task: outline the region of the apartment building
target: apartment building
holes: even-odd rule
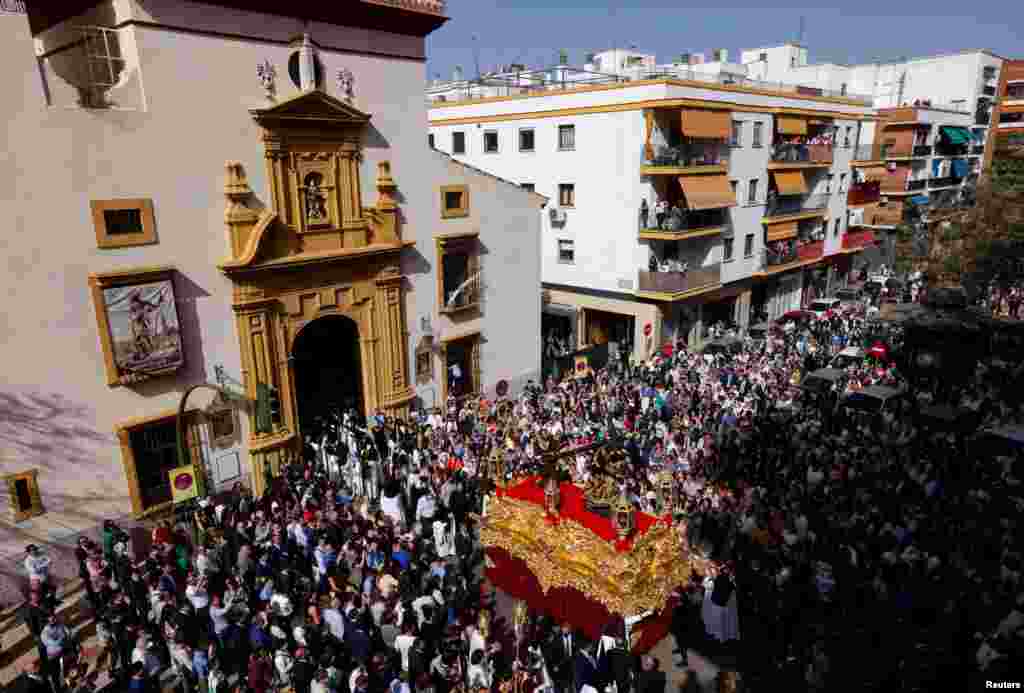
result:
[[[642,357],[667,341],[682,338],[697,346],[711,323],[729,321],[742,325],[799,307],[812,283],[823,291],[827,266],[847,266],[855,247],[843,242],[847,229],[847,196],[853,181],[852,162],[863,126],[874,118],[872,108],[861,99],[802,94],[793,88],[747,82],[737,86],[717,77],[702,79],[658,78],[579,85],[551,80],[512,93],[461,100],[431,100],[429,140],[440,151],[547,196],[551,201],[543,220],[542,275],[546,292],[545,323],[571,337],[576,346],[613,342]],[[435,97],[445,87],[434,85]]]
[[[1021,153],[1024,149],[1024,60],[1008,60],[1004,65],[997,93],[997,102],[993,116],[993,128],[992,145],[986,153],[985,169],[990,169],[994,179],[998,179],[1000,183],[1018,189],[1024,189],[1024,176],[1021,176]]]
[[[103,518],[141,517],[167,509],[174,496],[168,474],[184,463],[209,490],[244,482],[261,494],[268,477],[301,451],[303,431],[328,408],[349,407],[400,414],[412,407],[441,405],[447,395],[490,390],[503,378],[511,388],[539,377],[541,197],[431,150],[424,142],[424,39],[447,19],[438,0],[358,1],[339,6],[299,1],[283,8],[256,2],[36,2],[24,13],[0,13],[0,45],[7,85],[1,108],[8,166],[0,167],[0,212],[7,223],[5,242],[2,403],[0,456],[11,505],[0,523],[0,557],[23,555],[25,543],[40,544],[95,527]],[[181,421],[188,449],[179,459],[176,434]],[[207,384],[223,387],[230,397],[217,399]]]
[[[988,51],[974,50],[891,61],[851,65],[831,63],[809,63],[807,48],[793,43],[741,51],[741,62],[747,67],[750,78],[774,81],[790,81],[831,93],[850,93],[869,97],[876,108],[887,109],[922,106],[949,113],[965,114],[977,146],[984,146],[988,140],[989,128],[1004,59]]]

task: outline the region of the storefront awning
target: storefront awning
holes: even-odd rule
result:
[[[944,126],[940,128],[940,133],[954,145],[960,145],[969,144],[972,139],[970,131],[965,128],[950,126]]]
[[[732,189],[727,176],[723,174],[721,175],[682,176],[678,180],[685,196],[688,208],[692,210],[710,209],[736,206],[736,196]]]
[[[808,189],[803,171],[797,170],[795,171],[776,171],[772,172],[773,177],[779,194],[785,195],[808,194]]]
[[[718,110],[684,109],[681,113],[682,132],[686,137],[706,139],[729,139],[731,135],[731,117],[728,111]]]
[[[767,241],[768,243],[795,238],[798,234],[798,221],[794,220],[767,225]]]
[[[578,310],[576,306],[556,303],[548,303],[542,305],[542,312],[551,315],[567,317],[575,321]]]
[[[926,195],[917,195],[909,198],[909,203],[916,205],[921,205],[928,204],[930,198]]]
[[[880,181],[885,179],[888,174],[884,166],[868,166],[860,169],[865,181]]]
[[[808,131],[806,119],[798,117],[786,116],[777,116],[777,133],[787,135],[807,135]]]

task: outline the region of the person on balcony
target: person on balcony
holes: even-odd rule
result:
[[[657,223],[657,228],[662,229],[668,210],[668,204],[666,200],[660,199],[655,205],[655,215]]]

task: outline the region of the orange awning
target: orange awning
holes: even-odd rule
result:
[[[786,116],[777,116],[777,133],[787,135],[807,135],[808,131],[806,119],[798,117]]]
[[[880,181],[886,178],[888,174],[884,166],[868,166],[860,169],[865,181]]]
[[[797,170],[795,171],[776,171],[772,172],[776,185],[779,194],[786,195],[807,194],[808,190],[803,171]]]
[[[794,238],[798,235],[798,221],[788,221],[767,225],[767,241],[768,243],[786,240]]]
[[[731,135],[731,117],[729,111],[717,110],[683,109],[681,115],[682,132],[686,137],[706,139],[729,139]]]
[[[731,188],[727,175],[717,175],[682,176],[677,179],[684,193],[688,208],[692,210],[719,208],[736,206],[736,197]]]

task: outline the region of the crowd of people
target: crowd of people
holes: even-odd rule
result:
[[[666,663],[630,658],[620,618],[596,642],[537,613],[509,624],[483,576],[485,561],[477,531],[494,485],[542,470],[545,437],[573,447],[599,442],[624,448],[629,463],[620,488],[642,512],[659,513],[658,473],[672,471],[678,496],[676,521],[685,522],[691,545],[716,567],[679,588],[668,606],[686,691],[716,684],[714,658],[731,654],[745,686],[753,690],[924,690],[977,673],[994,680],[1020,679],[1024,610],[1020,579],[1021,456],[991,459],[971,454],[971,436],[930,429],[917,414],[940,395],[906,385],[894,364],[871,356],[847,367],[851,381],[906,389],[905,406],[867,416],[835,406],[842,396],[809,398],[796,388],[801,376],[829,363],[837,350],[866,338],[865,322],[855,314],[835,312],[804,326],[742,341],[734,353],[710,355],[676,345],[641,363],[611,362],[606,369],[530,385],[516,399],[450,398],[444,408],[401,421],[350,414],[323,421],[300,458],[276,477],[267,493],[255,500],[243,487],[199,506],[191,520],[155,528],[149,555],[134,556],[116,525],[106,526],[100,546],[83,539],[78,554],[102,649],[97,662],[80,662],[71,634],[56,616],[38,550],[26,557],[34,585],[27,609],[41,658],[32,679],[59,692],[87,685],[86,669],[109,666],[131,691],[148,691],[169,668],[187,692],[292,688],[298,693],[451,693],[458,691],[589,693],[608,690],[664,693]],[[984,425],[1024,424],[1024,403],[1003,388],[1005,376],[983,363],[970,381],[942,391],[949,404],[972,410]],[[506,451],[505,480],[481,475],[486,457],[498,445]],[[566,466],[574,482],[587,483],[589,453],[579,453]]]

